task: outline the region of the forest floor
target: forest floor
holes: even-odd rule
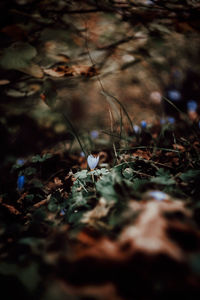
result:
[[[142,129],[136,133],[127,128],[119,132],[107,132],[106,138],[98,134],[92,136],[90,141],[93,145],[94,155],[99,155],[99,164],[94,170],[90,170],[87,164],[87,155],[70,145],[70,140],[44,149],[36,155],[23,157],[14,163],[7,163],[1,171],[0,226],[0,272],[1,292],[5,300],[13,299],[16,294],[21,299],[42,299],[46,300],[81,299],[125,300],[130,299],[168,299],[174,295],[179,299],[200,299],[200,293],[200,183],[200,136],[198,124],[183,118],[173,124],[166,123],[161,125],[157,123]],[[36,141],[30,140],[31,146]]]
[[[200,79],[199,59],[200,47],[200,1],[148,1],[144,0],[130,1],[119,1],[1,0],[0,46],[0,138],[0,291],[2,300],[12,300],[17,297],[21,300],[152,300],[171,298],[193,300],[200,299],[200,116]]]

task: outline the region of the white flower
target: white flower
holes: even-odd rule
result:
[[[88,165],[91,170],[95,169],[98,164],[99,160],[99,156],[96,156],[96,157],[92,155],[89,155],[87,159],[87,161]]]

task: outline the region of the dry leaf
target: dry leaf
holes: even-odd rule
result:
[[[187,22],[177,22],[176,27],[177,27],[177,31],[182,33],[186,33],[193,32],[194,30],[194,28],[190,26]]]
[[[2,206],[6,207],[9,211],[10,213],[16,215],[20,215],[21,214],[14,206],[6,204],[3,203]]]
[[[179,211],[189,217],[190,215],[189,211],[185,209],[184,205],[182,201],[174,200],[176,201],[159,202],[155,201],[151,201],[147,202],[142,205],[142,211],[137,220],[134,224],[130,225],[123,230],[120,236],[119,241],[120,244],[129,244],[129,251],[139,251],[151,254],[165,254],[177,260],[183,260],[184,256],[183,252],[174,241],[170,240],[166,233],[168,225],[168,220],[164,217],[164,213],[168,212]]]
[[[19,71],[20,71],[27,74],[32,76],[36,78],[42,78],[44,74],[43,73],[42,69],[36,64],[32,63],[31,65],[25,68],[20,68]]]
[[[53,182],[51,181],[52,182],[48,182],[48,185],[47,183],[46,188],[48,191],[57,189],[58,187],[62,186],[62,181],[57,177],[56,176],[53,180]]]
[[[91,225],[95,225],[95,224],[100,218],[105,217],[113,206],[114,204],[114,202],[107,202],[103,197],[101,197],[98,203],[93,210],[89,211],[84,214],[82,219],[81,220],[82,223],[85,223]]]
[[[185,147],[181,146],[183,145],[177,144],[173,144],[173,148],[176,150],[178,150],[182,152],[185,152],[186,151]]]
[[[68,67],[63,65],[64,66],[59,66],[43,70],[45,74],[49,75],[53,77],[73,76],[83,76],[90,77],[94,76],[98,74],[98,72],[96,68],[92,66],[88,66],[82,65]]]
[[[151,159],[151,155],[150,151],[146,150],[145,151],[141,150],[139,150],[135,151],[132,155],[135,157],[140,157],[144,159],[149,160]]]
[[[119,262],[125,262],[132,258],[136,254],[141,253],[145,256],[154,256],[165,255],[176,261],[185,261],[186,256],[184,250],[176,240],[171,238],[168,230],[183,233],[188,231],[199,240],[199,236],[195,228],[191,226],[190,220],[191,216],[191,212],[185,208],[182,201],[176,200],[154,201],[131,201],[128,210],[132,210],[135,213],[139,213],[136,219],[122,230],[117,240],[112,240],[105,236],[101,236],[97,235],[93,232],[91,233],[84,230],[77,237],[77,241],[80,243],[70,252],[74,253],[67,258],[71,261],[78,261],[87,257],[103,260],[107,260]],[[87,221],[91,221],[92,218],[107,212],[99,208],[86,215]],[[166,217],[166,215],[174,215],[181,215],[184,219],[184,223],[176,217],[171,219]]]
[[[61,67],[56,67],[58,68],[45,69],[43,70],[45,74],[49,75],[53,77],[61,77],[65,76],[65,68]]]
[[[0,79],[0,85],[6,85],[10,83],[10,81],[6,79],[2,79],[1,81]]]
[[[76,76],[80,75],[90,77],[94,76],[98,74],[97,69],[93,66],[77,65],[79,66],[74,66],[70,67],[67,73],[65,74],[68,75]]]
[[[34,208],[38,208],[47,203],[49,199],[46,199],[42,200],[39,202],[33,205]]]
[[[26,193],[23,193],[19,199],[18,198],[17,203],[20,203],[18,204],[22,205],[23,201],[28,194],[28,192],[24,192]]]

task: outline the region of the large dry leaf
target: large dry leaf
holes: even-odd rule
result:
[[[182,213],[188,217],[190,216],[190,212],[184,208],[183,202],[177,200],[175,201],[164,201],[160,202],[156,201],[150,201],[142,204],[142,211],[137,220],[136,223],[130,225],[123,230],[121,234],[119,239],[119,243],[123,245],[129,243],[129,251],[141,251],[150,254],[165,254],[175,259],[180,260],[184,259],[184,253],[175,242],[171,240],[167,234],[167,230],[169,221],[164,217],[164,214],[176,211],[178,211]],[[180,224],[178,220],[172,225]]]
[[[121,232],[117,240],[112,240],[106,236],[99,236],[95,238],[95,234],[90,235],[90,233],[84,231],[79,234],[77,238],[79,245],[74,250],[72,255],[70,255],[70,260],[79,260],[85,257],[89,257],[97,259],[104,259],[113,261],[126,261],[138,253],[149,256],[165,255],[172,259],[180,262],[185,260],[185,253],[178,242],[170,237],[169,230],[184,233],[190,232],[195,238],[199,240],[199,236],[195,228],[191,226],[190,220],[191,214],[189,210],[185,208],[183,202],[178,200],[168,200],[160,201],[153,200],[149,201],[143,201],[139,202],[135,201],[131,201],[128,209],[128,213],[133,212],[138,214],[137,219],[124,228]],[[84,217],[90,222],[92,217],[106,213],[106,209],[100,206],[89,213]],[[166,217],[167,213],[169,215],[180,215],[184,217],[184,223],[178,217],[171,220]]]

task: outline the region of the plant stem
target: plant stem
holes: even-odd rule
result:
[[[93,170],[91,174],[92,178],[92,180],[94,187],[95,193],[96,195],[96,187],[95,182],[94,175],[93,171],[95,170]]]
[[[77,140],[79,144],[81,149],[85,155],[86,158],[88,155],[84,148],[80,139],[74,127],[68,117],[63,113],[62,114],[63,116],[71,130],[72,133]]]

